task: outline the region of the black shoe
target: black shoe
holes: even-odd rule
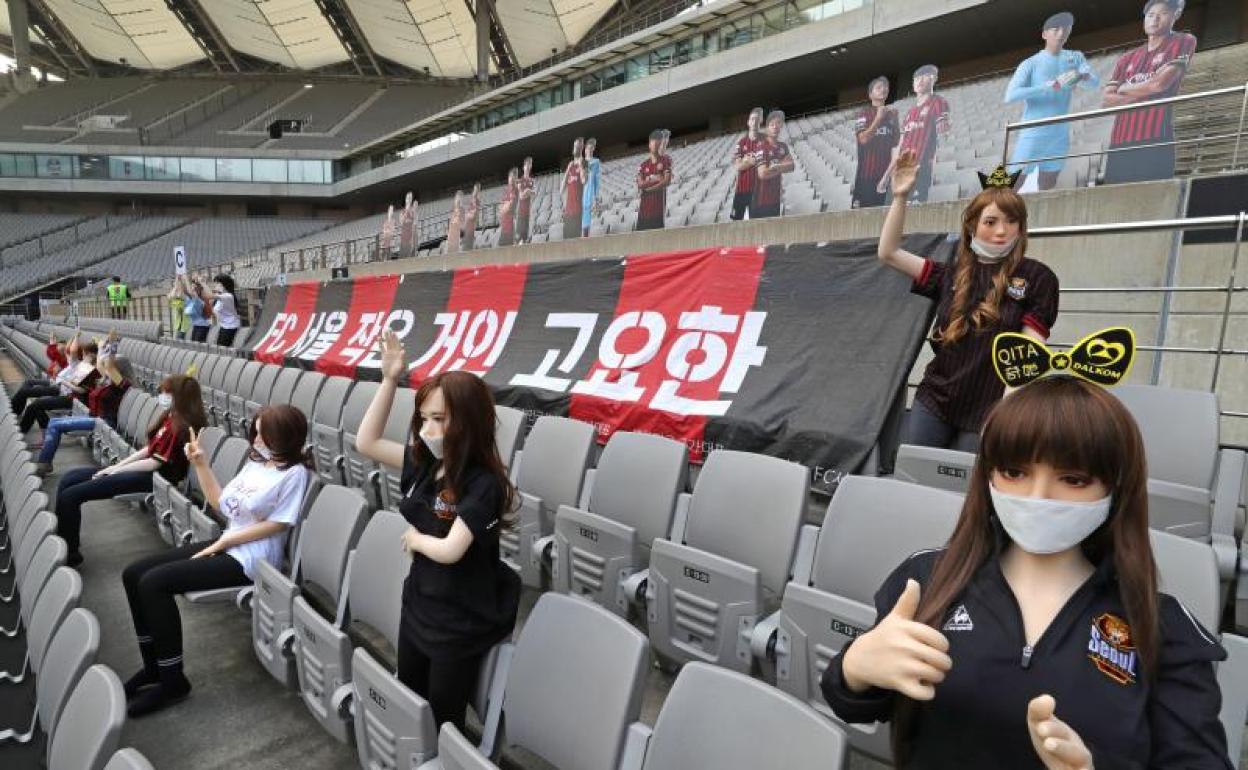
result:
[[[84,559],[80,551],[73,551],[68,554],[66,558],[66,565],[72,568],[76,568],[83,563]]]
[[[124,683],[124,690],[128,702],[134,699],[140,691],[159,684],[159,678],[157,674],[149,671],[145,668],[134,675]]]
[[[184,700],[189,696],[191,689],[190,683],[183,677],[184,688],[177,688],[164,684],[144,690],[128,703],[127,712],[129,718],[139,718],[164,709]]]

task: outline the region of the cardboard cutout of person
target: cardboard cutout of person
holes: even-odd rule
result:
[[[887,190],[891,179],[891,171],[899,153],[906,150],[914,151],[919,163],[918,178],[909,199],[915,202],[925,202],[932,183],[932,167],[940,136],[948,133],[950,129],[950,110],[948,102],[934,91],[938,78],[938,67],[928,64],[917,69],[913,75],[912,86],[916,96],[916,102],[907,113],[901,124],[901,140],[893,156],[889,171],[881,181],[879,190]]]
[[[597,208],[597,198],[599,190],[601,171],[601,163],[595,155],[596,149],[596,139],[591,138],[585,141],[584,150],[584,164],[582,168],[582,183],[583,187],[582,200],[582,237],[589,237],[592,218]]]
[[[524,157],[521,176],[517,179],[516,230],[516,243],[521,244],[530,242],[531,208],[535,194],[535,181],[532,176],[532,157]]]
[[[754,195],[754,190],[758,180],[757,167],[761,159],[765,139],[763,135],[763,125],[765,121],[765,110],[761,107],[755,107],[748,116],[746,134],[738,140],[734,148],[733,157],[733,164],[737,174],[730,218],[734,220],[742,220],[749,217]]]
[[[1143,25],[1147,40],[1145,44],[1123,54],[1117,61],[1113,74],[1103,90],[1103,106],[1110,107],[1146,102],[1177,95],[1197,45],[1197,39],[1189,33],[1174,31],[1174,25],[1180,17],[1185,6],[1184,0],[1145,0]],[[1112,127],[1103,182],[1107,184],[1172,178],[1174,173],[1175,157],[1173,113],[1171,105],[1158,105],[1118,113]]]
[[[513,166],[509,171],[498,210],[498,215],[500,232],[497,244],[500,247],[515,245],[516,206],[518,193],[518,170]]]
[[[474,184],[474,186],[466,206],[463,217],[461,245],[461,251],[469,251],[475,248],[475,237],[481,204],[480,191],[480,183]]]
[[[774,217],[781,213],[783,194],[783,175],[792,172],[795,167],[795,162],[787,144],[780,140],[785,124],[785,114],[779,110],[774,110],[767,117],[766,124],[765,141],[761,150],[761,158],[756,170],[758,179],[750,209],[750,219]]]
[[[873,79],[868,86],[869,105],[863,108],[856,117],[853,128],[857,150],[857,167],[851,194],[851,207],[856,208],[879,206],[884,203],[886,194],[878,188],[881,180],[891,164],[894,150],[898,144],[900,131],[897,110],[886,105],[890,90],[888,77],[880,76]]]
[[[664,154],[664,129],[656,129],[649,135],[647,155],[640,164],[636,181],[639,192],[638,213],[636,227],[637,231],[665,228],[666,190],[672,180],[671,158]]]
[[[578,136],[574,141],[571,159],[565,168],[561,181],[561,195],[563,199],[563,239],[567,240],[581,237],[581,214],[584,179],[584,139]]]
[[[459,252],[461,247],[463,208],[463,190],[457,190],[450,212],[448,223],[448,227],[445,244],[445,254],[455,254]]]
[[[409,191],[405,197],[404,208],[400,217],[400,257],[410,257],[414,255],[416,250],[416,204],[413,193]]]
[[[1066,11],[1049,17],[1042,26],[1041,36],[1045,47],[1019,64],[1007,87],[1004,103],[1024,102],[1023,120],[1032,120],[1068,114],[1075,89],[1097,87],[1099,80],[1082,52],[1064,48],[1074,26],[1074,16]],[[1038,190],[1049,190],[1055,187],[1069,149],[1070,123],[1059,123],[1025,129],[1018,133],[1011,155],[1010,171],[1023,170],[1025,178],[1038,173]]]
[[[393,204],[390,204],[382,224],[379,248],[381,254],[383,258],[387,259],[392,258],[395,246],[395,233],[394,208]]]

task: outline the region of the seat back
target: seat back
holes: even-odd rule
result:
[[[788,579],[798,534],[802,522],[809,476],[803,466],[773,457],[730,450],[717,450],[709,454],[699,475],[691,498],[684,544],[757,569],[764,589],[778,597]]]
[[[77,572],[67,567],[60,567],[50,577],[37,599],[27,627],[26,641],[31,667],[37,675],[41,672],[43,660],[52,636],[68,614],[80,601],[83,581]]]
[[[255,363],[253,370],[259,368],[259,364],[255,362],[249,362],[243,359],[237,358],[232,360],[228,366],[217,390],[215,401],[219,417],[223,416],[228,410],[228,401],[229,395],[236,393],[245,367],[250,363]]]
[[[342,412],[342,453],[345,458],[345,472],[347,485],[364,488],[368,474],[376,467],[376,463],[359,453],[355,446],[355,442],[358,429],[378,387],[376,382],[358,382],[354,387]],[[398,393],[395,398],[396,403],[406,396],[410,398],[410,394]]]
[[[68,769],[101,770],[116,749],[126,714],[126,700],[122,684],[115,673],[107,667],[99,664],[90,667],[83,675],[65,705],[57,729],[51,736],[47,767]]]
[[[643,547],[647,549],[654,539],[668,536],[678,495],[686,488],[688,468],[688,453],[685,444],[656,435],[621,431],[613,434],[599,459],[589,500],[589,511],[634,528]]]
[[[148,432],[152,428],[155,421],[163,412],[155,398],[149,398],[148,402],[140,409],[134,432],[130,438],[133,446],[138,447],[146,445]]]
[[[153,765],[138,750],[131,748],[123,748],[115,753],[103,770],[154,770]]]
[[[643,770],[681,770],[698,767],[722,770],[753,770],[766,767],[821,768],[837,770],[846,763],[848,746],[845,734],[809,706],[755,678],[696,661],[683,667],[661,708],[646,753]]]
[[[1205,489],[1211,488],[1216,466],[1219,440],[1219,409],[1217,395],[1208,392],[1140,385],[1122,385],[1111,390],[1129,410],[1139,426],[1144,442],[1150,478]]]
[[[132,405],[128,418],[124,424],[119,425],[121,436],[127,440],[131,440],[142,432],[146,427],[140,427],[145,412],[149,417],[151,413],[151,406],[156,401],[146,393],[139,393]]]
[[[210,426],[202,429],[198,434],[199,444],[204,455],[211,462],[222,442],[226,437],[225,432],[222,428],[214,426]]]
[[[218,480],[224,485],[236,475],[246,462],[251,445],[246,439],[239,437],[230,437],[224,439],[211,464],[212,471]]]
[[[841,480],[827,508],[817,544],[811,582],[817,589],[873,606],[874,594],[891,571],[913,553],[924,549],[939,548],[946,544],[961,512],[963,497],[955,493],[886,478],[849,476]]]
[[[117,424],[120,428],[126,426],[140,400],[141,395],[145,395],[138,386],[131,386],[123,395],[118,409]]]
[[[300,582],[310,582],[336,601],[339,595],[350,551],[355,547],[367,523],[367,503],[358,490],[336,485],[327,485],[320,491],[300,529],[297,572]]]
[[[325,375],[315,372],[306,372],[294,367],[278,367],[278,374],[268,398],[268,404],[290,404],[301,410],[310,423],[316,394]],[[295,394],[303,389],[305,402],[297,399]],[[304,388],[304,378],[311,378]],[[309,388],[311,392],[311,397],[306,396]]]
[[[47,734],[55,732],[59,717],[69,696],[89,666],[94,662],[100,643],[100,626],[94,615],[86,609],[77,608],[70,611],[53,636],[45,654],[45,664],[36,682],[37,701],[40,723]]]
[[[1178,599],[1206,629],[1216,632],[1220,622],[1220,583],[1216,556],[1210,545],[1186,538],[1155,530],[1150,530],[1150,541],[1158,573],[1159,590],[1166,592]]]
[[[400,612],[404,579],[410,570],[411,558],[400,545],[402,536],[409,526],[405,519],[395,512],[383,510],[375,513],[369,521],[357,545],[357,556],[352,563],[348,592],[350,619],[352,623],[365,623],[377,631],[392,645],[397,646]]]
[[[525,420],[525,415],[521,410],[505,406],[495,406],[497,420],[496,429],[496,442],[501,460],[506,467],[510,468],[516,451],[521,442]]]
[[[264,364],[260,367],[256,380],[246,395],[247,420],[253,419],[256,411],[262,406],[267,405],[270,401],[274,385],[279,375],[283,371],[283,367],[270,364]]]
[[[451,723],[446,723],[438,734],[438,749],[437,762],[443,770],[497,770],[497,766],[478,752],[475,746]]]
[[[517,478],[517,485],[520,490],[541,499],[544,508],[552,513],[561,505],[574,505],[578,503],[585,472],[589,464],[594,440],[594,427],[588,423],[563,417],[543,416],[538,418],[525,440],[525,447]]]
[[[392,405],[383,433],[384,438],[398,443],[406,447],[412,439],[410,434],[412,418],[415,411],[414,391],[402,389],[397,393]],[[382,465],[381,492],[381,502],[384,507],[396,510],[403,496],[401,485],[401,469]]]
[[[218,370],[223,371],[223,367],[228,365],[228,361],[223,357],[215,354],[209,354],[203,363],[203,365],[197,377],[203,388],[214,388],[217,381],[218,374]]]
[[[895,475],[898,479],[935,488],[964,494],[969,484],[971,474],[976,458],[976,454],[950,449],[909,445],[901,445],[898,450],[895,462]]]
[[[339,376],[325,378],[319,390],[311,416],[312,421],[318,424],[337,429],[341,423],[341,416],[355,382],[347,378]],[[311,375],[305,375],[305,379]]]
[[[63,539],[47,531],[36,541],[36,537],[28,537],[24,545],[34,542],[33,551],[23,573],[19,573],[19,592],[25,601],[33,604],[55,571],[64,565],[67,557],[67,546]],[[53,516],[49,513],[45,512],[40,516]]]
[[[649,658],[646,638],[627,622],[599,607],[579,599],[548,592],[538,600],[522,629],[511,664],[503,701],[506,744],[525,748],[557,767],[575,767],[584,770],[612,770],[618,766],[627,727],[638,719]]]

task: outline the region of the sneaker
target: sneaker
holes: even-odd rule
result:
[[[133,700],[139,692],[160,684],[158,675],[150,672],[145,668],[134,675],[124,683],[124,691],[128,702]]]
[[[127,708],[127,714],[129,718],[139,718],[157,712],[184,700],[189,696],[191,689],[190,682],[182,678],[183,686],[172,687],[165,684],[146,689],[136,695],[134,699],[129,701]]]

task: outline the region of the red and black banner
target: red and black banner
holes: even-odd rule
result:
[[[442,371],[461,369],[478,373],[490,384],[499,403],[537,414],[558,414],[595,423],[603,443],[616,430],[648,431],[685,441],[695,463],[716,447],[761,452],[805,463],[812,471],[815,486],[826,488],[859,467],[874,446],[895,397],[913,363],[931,317],[931,302],[910,294],[908,279],[878,264],[874,239],[825,243],[719,248],[563,263],[491,266],[270,288],[251,348],[254,358],[352,378],[377,379],[380,362],[375,343],[387,325],[402,337],[408,354],[410,387]],[[943,262],[953,249],[943,234],[908,236],[905,247]]]

